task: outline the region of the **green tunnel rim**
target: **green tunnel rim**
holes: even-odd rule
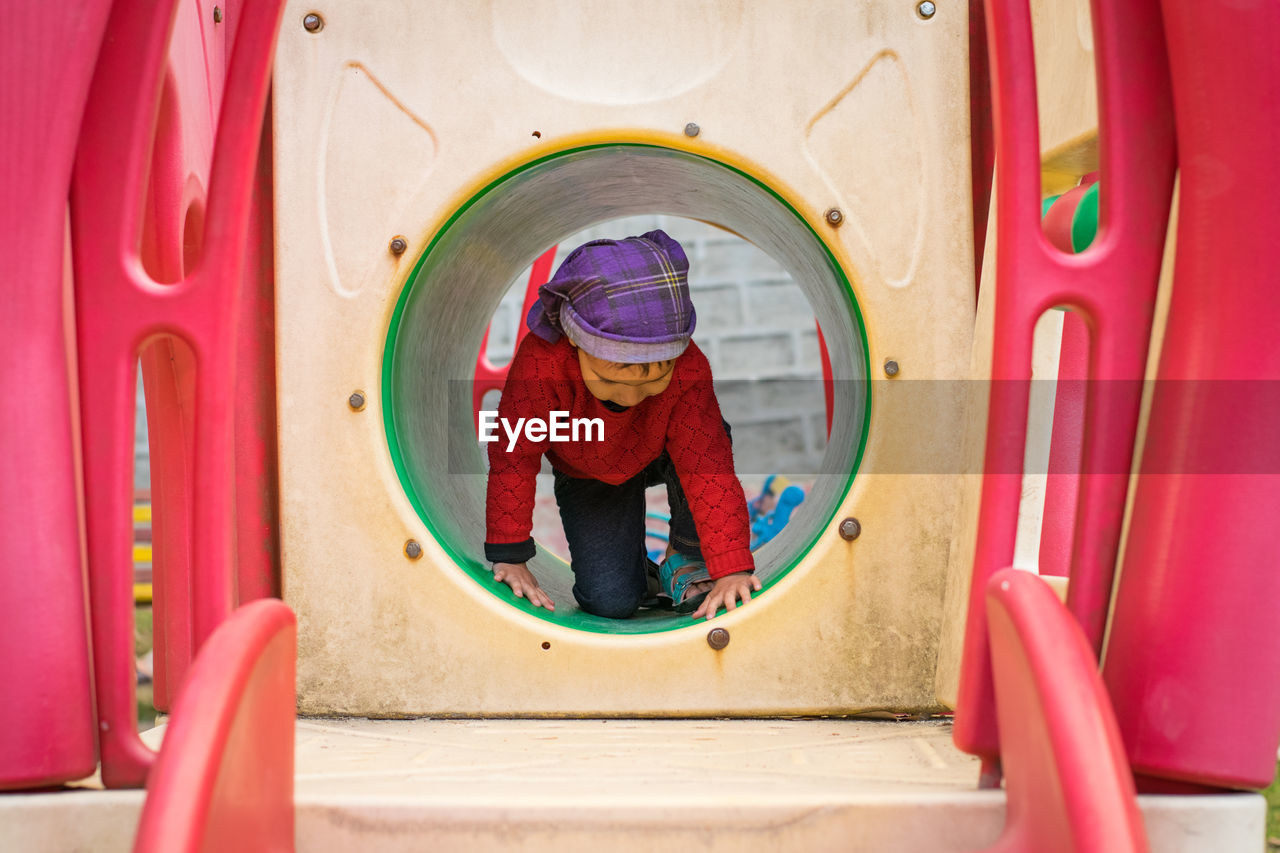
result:
[[[872,409],[872,390],[869,343],[864,318],[848,277],[827,243],[787,199],[759,178],[720,160],[683,149],[652,144],[620,141],[597,143],[560,150],[526,162],[502,174],[472,194],[446,219],[416,260],[399,293],[389,323],[383,349],[380,392],[383,425],[389,451],[400,485],[419,519],[453,564],[490,594],[517,609],[558,626],[593,633],[615,635],[661,633],[698,625],[686,615],[672,613],[669,618],[606,620],[574,609],[552,613],[515,597],[507,586],[493,582],[491,573],[483,561],[461,549],[438,529],[411,479],[395,423],[395,403],[392,391],[395,347],[404,309],[435,247],[463,215],[482,198],[521,173],[563,157],[589,151],[622,148],[668,151],[706,162],[729,171],[760,188],[790,212],[820,246],[837,281],[847,307],[851,311],[863,355],[864,404],[856,451],[845,481],[824,522],[816,527],[814,535],[789,557],[785,565],[763,587],[767,591],[802,562],[832,522],[849,493],[862,462],[867,443]]]

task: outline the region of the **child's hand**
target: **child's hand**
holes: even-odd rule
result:
[[[516,597],[526,598],[531,604],[554,611],[555,607],[554,602],[541,588],[525,564],[494,563],[493,570],[495,580],[506,583],[512,590]]]
[[[709,621],[722,605],[729,611],[737,608],[739,600],[744,604],[751,600],[751,591],[761,591],[762,586],[760,581],[755,575],[745,572],[741,572],[722,577],[716,581],[713,587],[697,610],[692,614],[692,618],[697,619],[705,616]]]

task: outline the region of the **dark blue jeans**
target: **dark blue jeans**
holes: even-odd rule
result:
[[[573,594],[582,610],[602,617],[625,618],[633,616],[647,597],[647,573],[651,564],[647,557],[645,545],[645,490],[650,486],[666,483],[671,519],[669,529],[672,544],[681,554],[702,559],[699,539],[689,506],[670,457],[665,452],[638,475],[618,486],[591,479],[576,479],[554,470],[554,489],[569,549],[575,579]]]

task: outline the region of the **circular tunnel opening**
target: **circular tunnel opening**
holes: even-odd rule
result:
[[[459,568],[498,597],[537,616],[572,628],[617,634],[662,631],[690,625],[689,616],[654,609],[627,620],[603,619],[578,610],[571,595],[572,573],[565,561],[541,543],[530,568],[558,605],[554,613],[531,607],[494,581],[484,558],[485,447],[477,441],[472,396],[474,371],[484,333],[513,281],[549,246],[565,242],[589,227],[628,217],[658,215],[702,222],[749,242],[775,262],[803,292],[825,339],[833,382],[830,435],[816,468],[805,472],[806,499],[782,532],[755,552],[757,571],[766,588],[798,564],[828,523],[852,482],[864,443],[870,402],[865,334],[849,283],[827,247],[805,220],[778,194],[746,172],[697,154],[649,145],[611,144],[564,151],[524,165],[484,187],[455,212],[419,258],[400,295],[390,323],[383,363],[383,410],[391,454],[405,491],[426,526]],[[735,463],[748,490],[766,474],[735,441]],[[701,327],[708,312],[693,293]],[[619,222],[616,237],[628,226]]]

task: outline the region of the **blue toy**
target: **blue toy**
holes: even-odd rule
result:
[[[761,494],[748,503],[751,534],[750,547],[753,551],[775,538],[787,524],[794,510],[805,499],[805,493],[801,487],[790,484],[786,478],[771,474],[764,483]]]
[[[770,474],[764,482],[761,494],[748,501],[749,521],[751,533],[750,548],[754,551],[777,536],[786,525],[796,507],[804,501],[805,493],[801,487],[790,484],[787,478]],[[662,563],[666,552],[665,543],[669,541],[668,534],[651,528],[646,530],[646,538],[665,544],[648,550],[648,558],[658,564]],[[669,517],[662,514],[650,512],[645,514],[647,519],[669,524]]]

